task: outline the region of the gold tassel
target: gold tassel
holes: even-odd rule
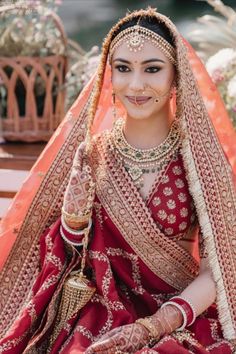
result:
[[[61,300],[54,327],[53,332],[50,338],[50,349],[57,338],[57,337],[62,329],[66,323],[70,318],[81,310],[89,301],[92,297],[96,289],[96,288],[90,285],[88,280],[84,274],[85,263],[86,261],[86,253],[88,242],[89,228],[85,229],[85,234],[83,244],[83,254],[81,262],[81,269],[77,271],[72,271],[67,278],[63,286]]]

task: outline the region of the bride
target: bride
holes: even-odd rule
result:
[[[112,28],[105,40],[96,79],[90,83],[72,108],[65,121],[66,129],[59,134],[63,141],[57,142],[55,161],[50,154],[50,146],[46,152],[50,166],[41,185],[35,180],[36,194],[17,233],[16,240],[3,269],[0,285],[3,290],[1,310],[2,336],[0,343],[0,353],[160,353],[166,354],[175,353],[233,353],[236,334],[235,298],[236,266],[234,246],[236,242],[236,210],[235,192],[230,168],[205,107],[188,58],[190,50],[170,20],[149,8],[128,14]],[[10,224],[7,215],[3,225]],[[207,74],[202,66],[202,79]],[[198,60],[192,51],[192,59]],[[33,179],[28,184],[34,186]]]

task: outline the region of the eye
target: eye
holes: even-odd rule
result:
[[[162,68],[155,66],[151,66],[153,67],[148,67],[145,71],[149,73],[156,73],[160,71],[161,69]]]
[[[125,65],[116,65],[115,68],[116,69],[120,72],[129,72],[130,71],[129,67],[128,67]]]

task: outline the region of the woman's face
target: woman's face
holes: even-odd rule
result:
[[[146,119],[150,117],[155,117],[169,102],[169,98],[175,75],[175,71],[174,66],[161,50],[156,47],[150,42],[146,42],[140,51],[134,52],[130,51],[125,42],[114,51],[111,64],[112,66],[112,83],[114,92],[125,108],[128,116],[134,119]]]

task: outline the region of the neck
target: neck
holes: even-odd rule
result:
[[[169,132],[171,124],[173,120],[173,116],[170,110],[160,113],[154,117],[152,117],[145,119],[135,119],[127,115],[126,120],[125,118],[124,133],[125,137],[128,143],[132,146],[139,149],[148,149],[153,148],[157,146],[163,142],[167,136]]]

